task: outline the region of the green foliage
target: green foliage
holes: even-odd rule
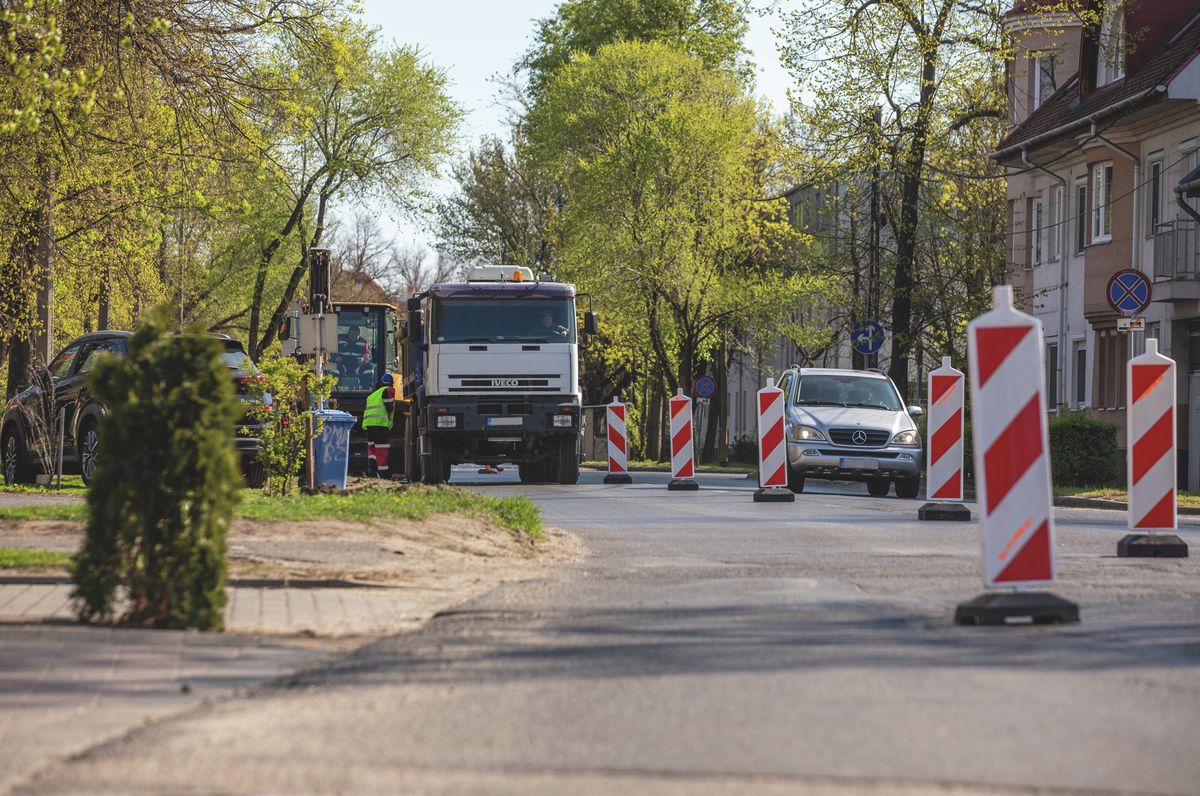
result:
[[[221,630],[225,603],[226,535],[239,480],[232,440],[234,422],[240,410],[228,371],[220,359],[221,343],[197,330],[177,335],[170,308],[161,307],[151,312],[129,341],[129,356],[105,358],[95,366],[90,383],[94,395],[108,410],[99,427],[101,444],[95,479],[88,493],[89,518],[85,543],[76,560],[73,597],[81,619],[108,621],[115,615],[119,590],[129,603],[121,621],[136,626]]]
[[[71,556],[64,553],[40,549],[6,548],[0,547],[0,569],[27,568],[39,568],[60,567],[70,565]]]
[[[1072,486],[1084,486],[1110,483],[1119,476],[1119,463],[1117,441],[1117,425],[1093,418],[1084,411],[1062,413],[1049,421],[1049,438],[1052,477],[1055,485]]]
[[[247,384],[252,402],[249,414],[258,424],[253,430],[263,444],[257,458],[267,472],[267,493],[286,496],[291,493],[303,462],[309,430],[310,417],[306,414],[311,402],[328,399],[337,377],[327,375],[319,379],[308,368],[289,357],[276,357],[261,363],[261,373],[249,379]],[[313,435],[320,435],[322,424],[318,420]]]

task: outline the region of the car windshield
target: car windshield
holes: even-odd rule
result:
[[[381,375],[380,368],[381,357],[377,355],[384,343],[383,312],[373,311],[369,308],[339,306],[337,312],[337,323],[338,335],[336,352],[329,357],[330,370],[338,376],[337,391],[368,392],[373,390]]]
[[[576,341],[575,317],[572,299],[515,298],[511,299],[449,299],[435,302],[432,321],[432,340],[437,343],[572,343]]]
[[[885,379],[854,375],[814,374],[801,377],[796,400],[798,406],[832,406],[870,408],[891,411],[900,411],[902,407],[898,397],[890,382]]]
[[[231,370],[251,372],[257,372],[257,369],[252,361],[239,344],[227,344],[221,356],[222,363]]]

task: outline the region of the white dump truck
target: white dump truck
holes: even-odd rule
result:
[[[579,385],[579,335],[596,333],[596,314],[584,312],[582,330],[578,329],[575,286],[536,276],[529,268],[503,265],[472,266],[463,282],[443,283],[409,299],[401,331],[403,397],[409,401],[404,417],[405,467],[409,480],[435,484],[447,481],[452,464],[517,465],[522,482],[576,483],[578,476],[583,402]]]

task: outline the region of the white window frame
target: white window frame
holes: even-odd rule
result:
[[[1052,95],[1056,89],[1054,70],[1056,63],[1056,54],[1052,52],[1031,53],[1030,62],[1033,75],[1032,108],[1036,110],[1047,99]],[[1048,67],[1049,74],[1049,92],[1043,98],[1043,70]]]
[[[1057,261],[1062,257],[1063,219],[1065,204],[1065,192],[1063,186],[1056,186],[1053,191],[1053,196],[1050,208],[1050,222],[1048,226],[1049,242],[1049,258],[1051,262]]]
[[[1110,161],[1098,164],[1093,168],[1092,181],[1092,207],[1091,240],[1092,244],[1111,242],[1112,238],[1111,230],[1112,218],[1111,200],[1112,194],[1113,162]]]
[[[1029,227],[1031,234],[1031,264],[1036,266],[1042,264],[1044,255],[1042,237],[1043,233],[1044,215],[1043,200],[1035,199],[1031,206]]]
[[[1166,176],[1164,168],[1164,159],[1161,151],[1152,154],[1147,166],[1147,194],[1146,201],[1147,237],[1154,237],[1156,226],[1164,221],[1162,214],[1165,209],[1163,188],[1165,184]],[[1158,218],[1155,217],[1155,206],[1156,202],[1158,206]]]
[[[1088,376],[1087,349],[1086,338],[1080,338],[1072,341],[1071,378],[1071,391],[1072,405],[1077,409],[1085,408],[1088,404],[1088,393],[1090,385],[1087,380]],[[1084,381],[1082,399],[1079,394],[1079,379],[1082,374]],[[1079,354],[1083,353],[1084,367],[1081,374],[1079,367]]]
[[[1125,77],[1126,34],[1124,10],[1115,2],[1108,2],[1109,7],[1101,23],[1097,53],[1096,86],[1101,87]]]
[[[1074,254],[1079,255],[1083,253],[1088,243],[1088,235],[1090,223],[1090,218],[1087,206],[1088,196],[1087,176],[1076,179],[1075,185],[1074,198],[1076,206],[1072,219],[1074,226],[1074,234],[1071,238]]]

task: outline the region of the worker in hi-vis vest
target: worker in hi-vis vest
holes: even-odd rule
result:
[[[367,435],[369,468],[374,470],[375,475],[380,478],[390,478],[389,464],[391,431],[393,423],[394,397],[393,378],[390,373],[384,373],[373,391],[368,395],[362,421],[362,425]]]

